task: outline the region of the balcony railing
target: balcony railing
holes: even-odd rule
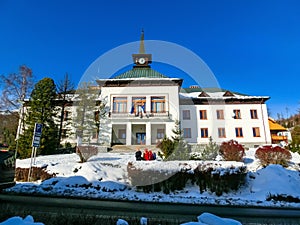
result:
[[[109,117],[112,118],[168,118],[169,116],[169,112],[167,111],[163,112],[151,112],[139,113],[121,112],[109,112]]]
[[[273,141],[287,141],[288,139],[288,137],[286,136],[281,136],[274,134],[272,134],[271,137]]]

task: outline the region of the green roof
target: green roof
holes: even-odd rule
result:
[[[168,77],[150,68],[151,67],[141,68],[136,67],[134,68],[114,77],[114,79],[118,79],[135,78],[168,78]]]

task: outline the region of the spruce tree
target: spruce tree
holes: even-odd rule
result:
[[[60,108],[59,119],[59,123],[58,140],[58,146],[56,147],[60,147],[59,145],[60,145],[62,137],[63,130],[65,129],[69,135],[71,134],[70,131],[70,129],[68,129],[68,125],[70,125],[70,119],[65,117],[65,111],[66,107],[69,103],[68,96],[68,94],[73,93],[74,93],[74,85],[70,80],[68,77],[68,74],[66,73],[64,80],[60,81],[57,86],[58,92],[58,100]]]
[[[172,137],[174,145],[174,148],[172,153],[168,158],[167,160],[189,160],[190,158],[190,148],[187,144],[183,137],[183,132],[181,129],[181,124],[179,120],[176,120],[175,123],[175,127],[172,131],[174,135]]]
[[[29,106],[27,110],[25,121],[25,129],[23,133],[20,138],[20,151],[19,151],[21,158],[29,157],[31,152],[32,146],[31,148],[32,139],[35,123],[43,124],[43,127],[41,141],[37,153],[42,155],[51,154],[55,152],[58,140],[57,136],[58,132],[58,128],[54,121],[54,118],[56,114],[55,106],[56,92],[56,87],[53,80],[50,78],[44,78],[35,85],[30,97]]]
[[[209,138],[209,142],[205,147],[201,155],[201,159],[204,160],[215,160],[218,155],[219,151],[220,148],[218,144],[215,143],[217,142],[213,142],[213,140],[211,136]]]
[[[81,145],[82,143],[89,144],[94,133],[95,133],[99,130],[99,126],[100,114],[97,115],[97,108],[99,107],[99,103],[96,100],[99,94],[99,89],[93,86],[89,83],[84,82],[81,83],[76,92],[77,98],[74,103],[74,105],[76,108],[76,114],[73,119],[74,125],[76,129],[77,141],[77,145]]]

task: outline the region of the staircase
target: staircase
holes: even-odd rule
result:
[[[114,153],[127,153],[134,152],[138,149],[139,149],[143,152],[145,148],[146,148],[155,152],[159,152],[157,151],[161,150],[154,145],[114,145],[111,152]]]

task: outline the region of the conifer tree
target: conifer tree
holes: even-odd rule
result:
[[[204,160],[215,160],[218,155],[219,151],[220,148],[218,144],[215,143],[217,142],[213,142],[213,140],[211,136],[209,138],[209,142],[205,147],[201,155],[201,159]]]
[[[97,108],[97,102],[96,100],[99,94],[99,90],[91,85],[90,83],[82,82],[76,92],[77,98],[74,104],[76,108],[76,114],[73,119],[74,124],[76,129],[77,141],[77,145],[81,145],[83,143],[89,144],[94,132],[97,132],[98,128],[98,120],[101,118],[96,114]]]
[[[69,126],[69,118],[66,118],[65,115],[65,109],[68,103],[67,95],[73,92],[74,94],[74,85],[70,80],[68,77],[68,74],[66,73],[64,80],[60,81],[57,86],[58,92],[58,97],[60,109],[59,118],[59,122],[58,141],[58,145],[60,144],[62,137],[62,132],[65,127],[65,130],[68,124]],[[65,120],[65,124],[64,122]]]
[[[175,134],[172,137],[174,145],[174,149],[172,153],[168,158],[168,160],[189,160],[190,156],[190,148],[187,144],[183,137],[183,132],[181,128],[181,124],[179,120],[176,120],[175,123],[175,128],[171,131]]]
[[[43,124],[43,128],[41,140],[37,153],[42,155],[51,154],[55,152],[57,144],[58,139],[57,138],[58,131],[57,126],[54,121],[54,117],[56,113],[55,109],[56,89],[54,82],[51,78],[44,78],[37,83],[31,93],[28,110],[26,114],[25,123],[25,129],[23,133],[20,138],[20,151],[19,151],[21,158],[29,157],[31,152],[31,145],[32,139],[35,123],[39,123]]]

